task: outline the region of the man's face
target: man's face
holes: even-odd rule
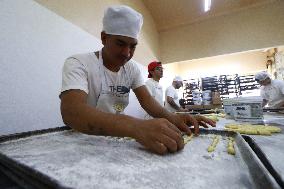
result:
[[[152,70],[151,73],[152,77],[155,78],[161,79],[163,76],[163,67],[161,66],[156,66],[158,67],[154,68],[153,72]]]
[[[257,81],[260,85],[265,86],[270,84],[271,83],[271,79],[269,78],[264,79],[266,80],[261,81]]]
[[[178,89],[183,86],[183,82],[181,81],[176,81],[176,89]]]
[[[104,51],[105,55],[104,60],[106,60],[109,62],[118,66],[122,66],[132,58],[134,54],[135,49],[137,45],[137,39],[132,38],[124,36],[114,35],[105,34],[103,31],[101,35],[103,46],[104,44]]]

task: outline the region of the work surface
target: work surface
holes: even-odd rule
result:
[[[107,137],[90,136],[71,131],[60,131],[62,132],[50,133],[2,143],[0,146],[0,152],[4,153],[8,156],[43,173],[59,182],[61,186],[76,188],[237,188],[255,188],[254,184],[248,170],[247,163],[242,158],[237,146],[236,149],[236,155],[229,155],[226,150],[227,148],[227,136],[222,136],[216,150],[212,153],[207,152],[207,148],[212,142],[211,134],[194,137],[185,147],[181,152],[164,156],[161,156],[150,153],[133,140],[122,139]]]
[[[214,152],[210,153],[206,150],[212,141],[213,134],[203,134],[198,137],[194,137],[185,147],[181,152],[164,156],[155,155],[147,151],[138,143],[132,140],[108,137],[92,136],[86,135],[69,130],[43,134],[20,139],[8,141],[0,144],[0,152],[6,155],[16,161],[42,173],[53,179],[61,186],[75,188],[211,188],[258,188],[248,166],[257,163],[254,156],[249,160],[244,160],[242,151],[249,150],[245,148],[235,145],[236,149],[236,155],[228,155],[227,150],[228,136],[221,135],[220,141]],[[272,145],[273,148],[269,148],[264,152],[272,155],[272,161],[277,170],[282,168],[281,160],[283,160],[283,148],[281,149],[276,145]],[[283,121],[283,117],[265,116],[265,122],[281,124]],[[226,123],[233,123],[233,120],[224,119],[220,119],[217,125],[217,129],[222,129]],[[263,178],[258,180],[263,183]],[[276,134],[274,137],[281,136]],[[263,173],[260,171],[255,174]]]

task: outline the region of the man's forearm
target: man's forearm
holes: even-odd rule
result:
[[[167,118],[169,116],[170,112],[169,112],[163,107],[152,97],[146,100],[148,101],[142,104],[141,105],[144,110],[151,116],[155,118]]]
[[[284,98],[282,101],[275,105],[275,107],[280,108],[282,108],[280,109],[284,108]]]
[[[263,99],[262,106],[263,107],[265,107],[267,105],[268,101],[269,100]]]
[[[179,110],[180,108],[174,101],[173,99],[170,99],[166,101],[174,108],[174,109]]]
[[[135,131],[134,126],[135,128],[136,123],[140,121],[139,119],[125,115],[117,115],[100,111],[90,106],[83,104],[78,105],[73,105],[62,107],[61,105],[61,110],[63,119],[65,124],[69,126],[78,131],[88,134],[96,135],[115,136],[126,137],[124,136],[135,137]]]

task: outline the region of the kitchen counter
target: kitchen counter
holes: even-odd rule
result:
[[[259,188],[254,186],[250,173],[248,171],[250,164],[243,160],[242,149],[236,146],[236,157],[226,153],[227,136],[222,136],[219,145],[213,153],[208,153],[206,149],[211,142],[211,135],[203,135],[196,137],[186,145],[184,150],[178,153],[159,156],[148,152],[139,144],[132,140],[109,137],[90,136],[70,131],[59,132],[43,134],[17,140],[9,144],[0,145],[0,151],[20,162],[41,172],[56,180],[60,185],[77,188],[89,188],[92,186],[103,188],[210,188]],[[269,155],[271,163],[278,170],[283,170],[279,155],[276,151],[283,155],[284,149],[277,149],[276,146],[268,149],[263,148],[263,151]],[[284,118],[282,115],[265,115],[265,123],[282,125]],[[221,118],[217,123],[217,130],[223,130],[226,123],[238,123],[233,120]],[[259,144],[262,144],[263,136],[253,136],[260,140]],[[275,138],[283,134],[283,129],[281,134],[276,134],[271,137]],[[279,171],[283,178],[283,173]],[[268,140],[272,139],[267,137]]]

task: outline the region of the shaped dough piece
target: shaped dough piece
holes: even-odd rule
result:
[[[232,155],[235,155],[234,143],[234,139],[232,137],[228,137],[228,141],[227,152]]]
[[[193,138],[193,134],[189,135],[191,136],[185,135],[183,136],[184,142],[184,144],[186,144]]]
[[[228,153],[232,155],[235,155],[235,149],[232,147],[228,147],[227,150]]]
[[[259,135],[263,135],[270,136],[271,134],[272,133],[268,130],[257,130],[257,131]]]
[[[245,132],[245,134],[252,135],[257,135],[258,134],[257,130],[253,129],[246,129]]]
[[[226,125],[225,128],[234,129],[238,129],[240,127],[237,125]]]
[[[216,149],[212,146],[209,146],[207,150],[208,152],[212,152]]]
[[[272,133],[277,133],[281,132],[281,128],[280,128],[273,126],[267,126],[263,128],[266,128],[264,129],[270,131]]]
[[[215,149],[219,141],[220,136],[215,135],[213,138],[213,140],[211,144],[208,148],[207,151],[209,152],[213,152]]]

